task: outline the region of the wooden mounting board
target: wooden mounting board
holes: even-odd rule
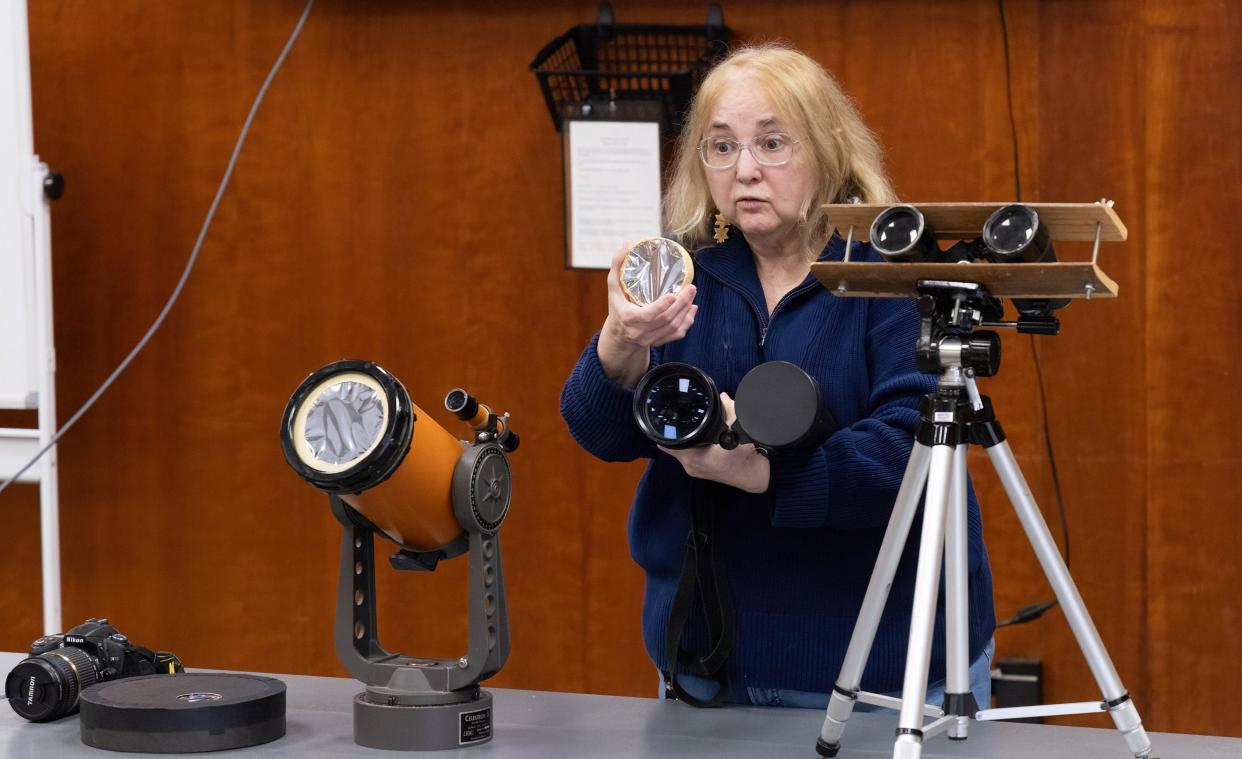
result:
[[[1118,286],[1098,266],[1090,263],[1003,264],[983,263],[958,264],[948,263],[825,262],[812,264],[811,273],[835,295],[846,297],[916,297],[918,282],[922,280],[942,280],[976,283],[984,286],[992,296],[1011,298],[1117,298]],[[1088,296],[1087,284],[1094,288]]]
[[[1126,228],[1112,207],[1098,203],[1029,203],[1049,230],[1053,240],[1071,240],[1094,241],[1097,223],[1102,224],[1101,241],[1124,241],[1127,236]],[[1007,204],[1003,202],[985,202],[981,203],[908,203],[919,209],[935,232],[938,239],[973,239],[979,237],[984,223],[995,210]],[[876,217],[891,204],[831,204],[825,206],[830,224],[836,228],[842,237],[846,237],[853,225],[853,239],[863,241],[868,240],[871,225]]]

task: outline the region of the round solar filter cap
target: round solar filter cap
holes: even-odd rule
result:
[[[668,293],[677,293],[693,280],[693,263],[690,254],[678,242],[662,237],[652,237],[640,241],[631,248],[624,260],[621,273],[621,286],[628,300],[640,306],[648,305]]]
[[[188,673],[141,676],[105,682],[83,691],[81,698],[80,734],[83,744],[105,750],[145,753],[193,753],[241,748],[270,742],[285,735],[286,685],[274,678],[245,674]]]

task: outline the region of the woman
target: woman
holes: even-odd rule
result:
[[[918,372],[914,358],[920,320],[910,299],[835,298],[809,275],[811,262],[843,259],[844,241],[833,234],[822,206],[856,197],[869,204],[893,201],[876,142],[839,86],[817,63],[787,46],[763,45],[735,51],[706,77],[685,122],[665,200],[665,226],[695,253],[695,284],[642,308],[627,302],[619,286],[620,251],[608,276],[609,312],[601,330],[587,346],[564,387],[561,410],[572,434],[589,452],[605,460],[651,459],[637,489],[628,526],[632,555],[646,572],[643,624],[646,647],[657,667],[667,671],[671,645],[666,639],[691,525],[691,478],[719,483],[713,512],[735,616],[725,678],[678,674],[677,681],[690,700],[817,707],[826,705],[845,652],[910,453],[922,396],[935,388],[935,376]],[[746,371],[770,359],[792,361],[817,379],[826,407],[841,427],[816,449],[764,454],[747,444],[728,451],[716,445],[680,450],[658,448],[641,434],[632,417],[633,387],[650,367],[673,360],[695,365],[716,381],[729,414],[732,396]],[[863,678],[863,690],[896,693],[902,684],[918,539],[908,542]],[[977,504],[971,494],[968,507],[971,687],[981,707],[988,705],[991,640],[995,625],[990,574]],[[708,652],[719,634],[696,610],[690,617],[681,646],[689,651]],[[943,603],[938,613],[928,700],[933,703],[944,677]],[[867,245],[855,244],[850,260],[878,260]],[[707,247],[717,227],[725,239]]]

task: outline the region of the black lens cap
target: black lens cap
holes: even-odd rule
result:
[[[817,444],[827,434],[835,429],[835,425],[828,422],[826,411],[822,410],[818,382],[799,367],[786,361],[772,361],[761,364],[748,372],[739,383],[735,406],[738,424],[753,441],[768,448]]]
[[[64,715],[66,706],[62,702],[66,699],[69,683],[65,682],[49,661],[40,656],[23,660],[6,677],[5,694],[15,712],[26,719],[37,722]]]

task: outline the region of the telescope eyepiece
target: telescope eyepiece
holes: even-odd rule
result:
[[[477,415],[479,405],[477,399],[463,389],[457,388],[450,391],[445,397],[445,408],[459,419],[468,422]]]

